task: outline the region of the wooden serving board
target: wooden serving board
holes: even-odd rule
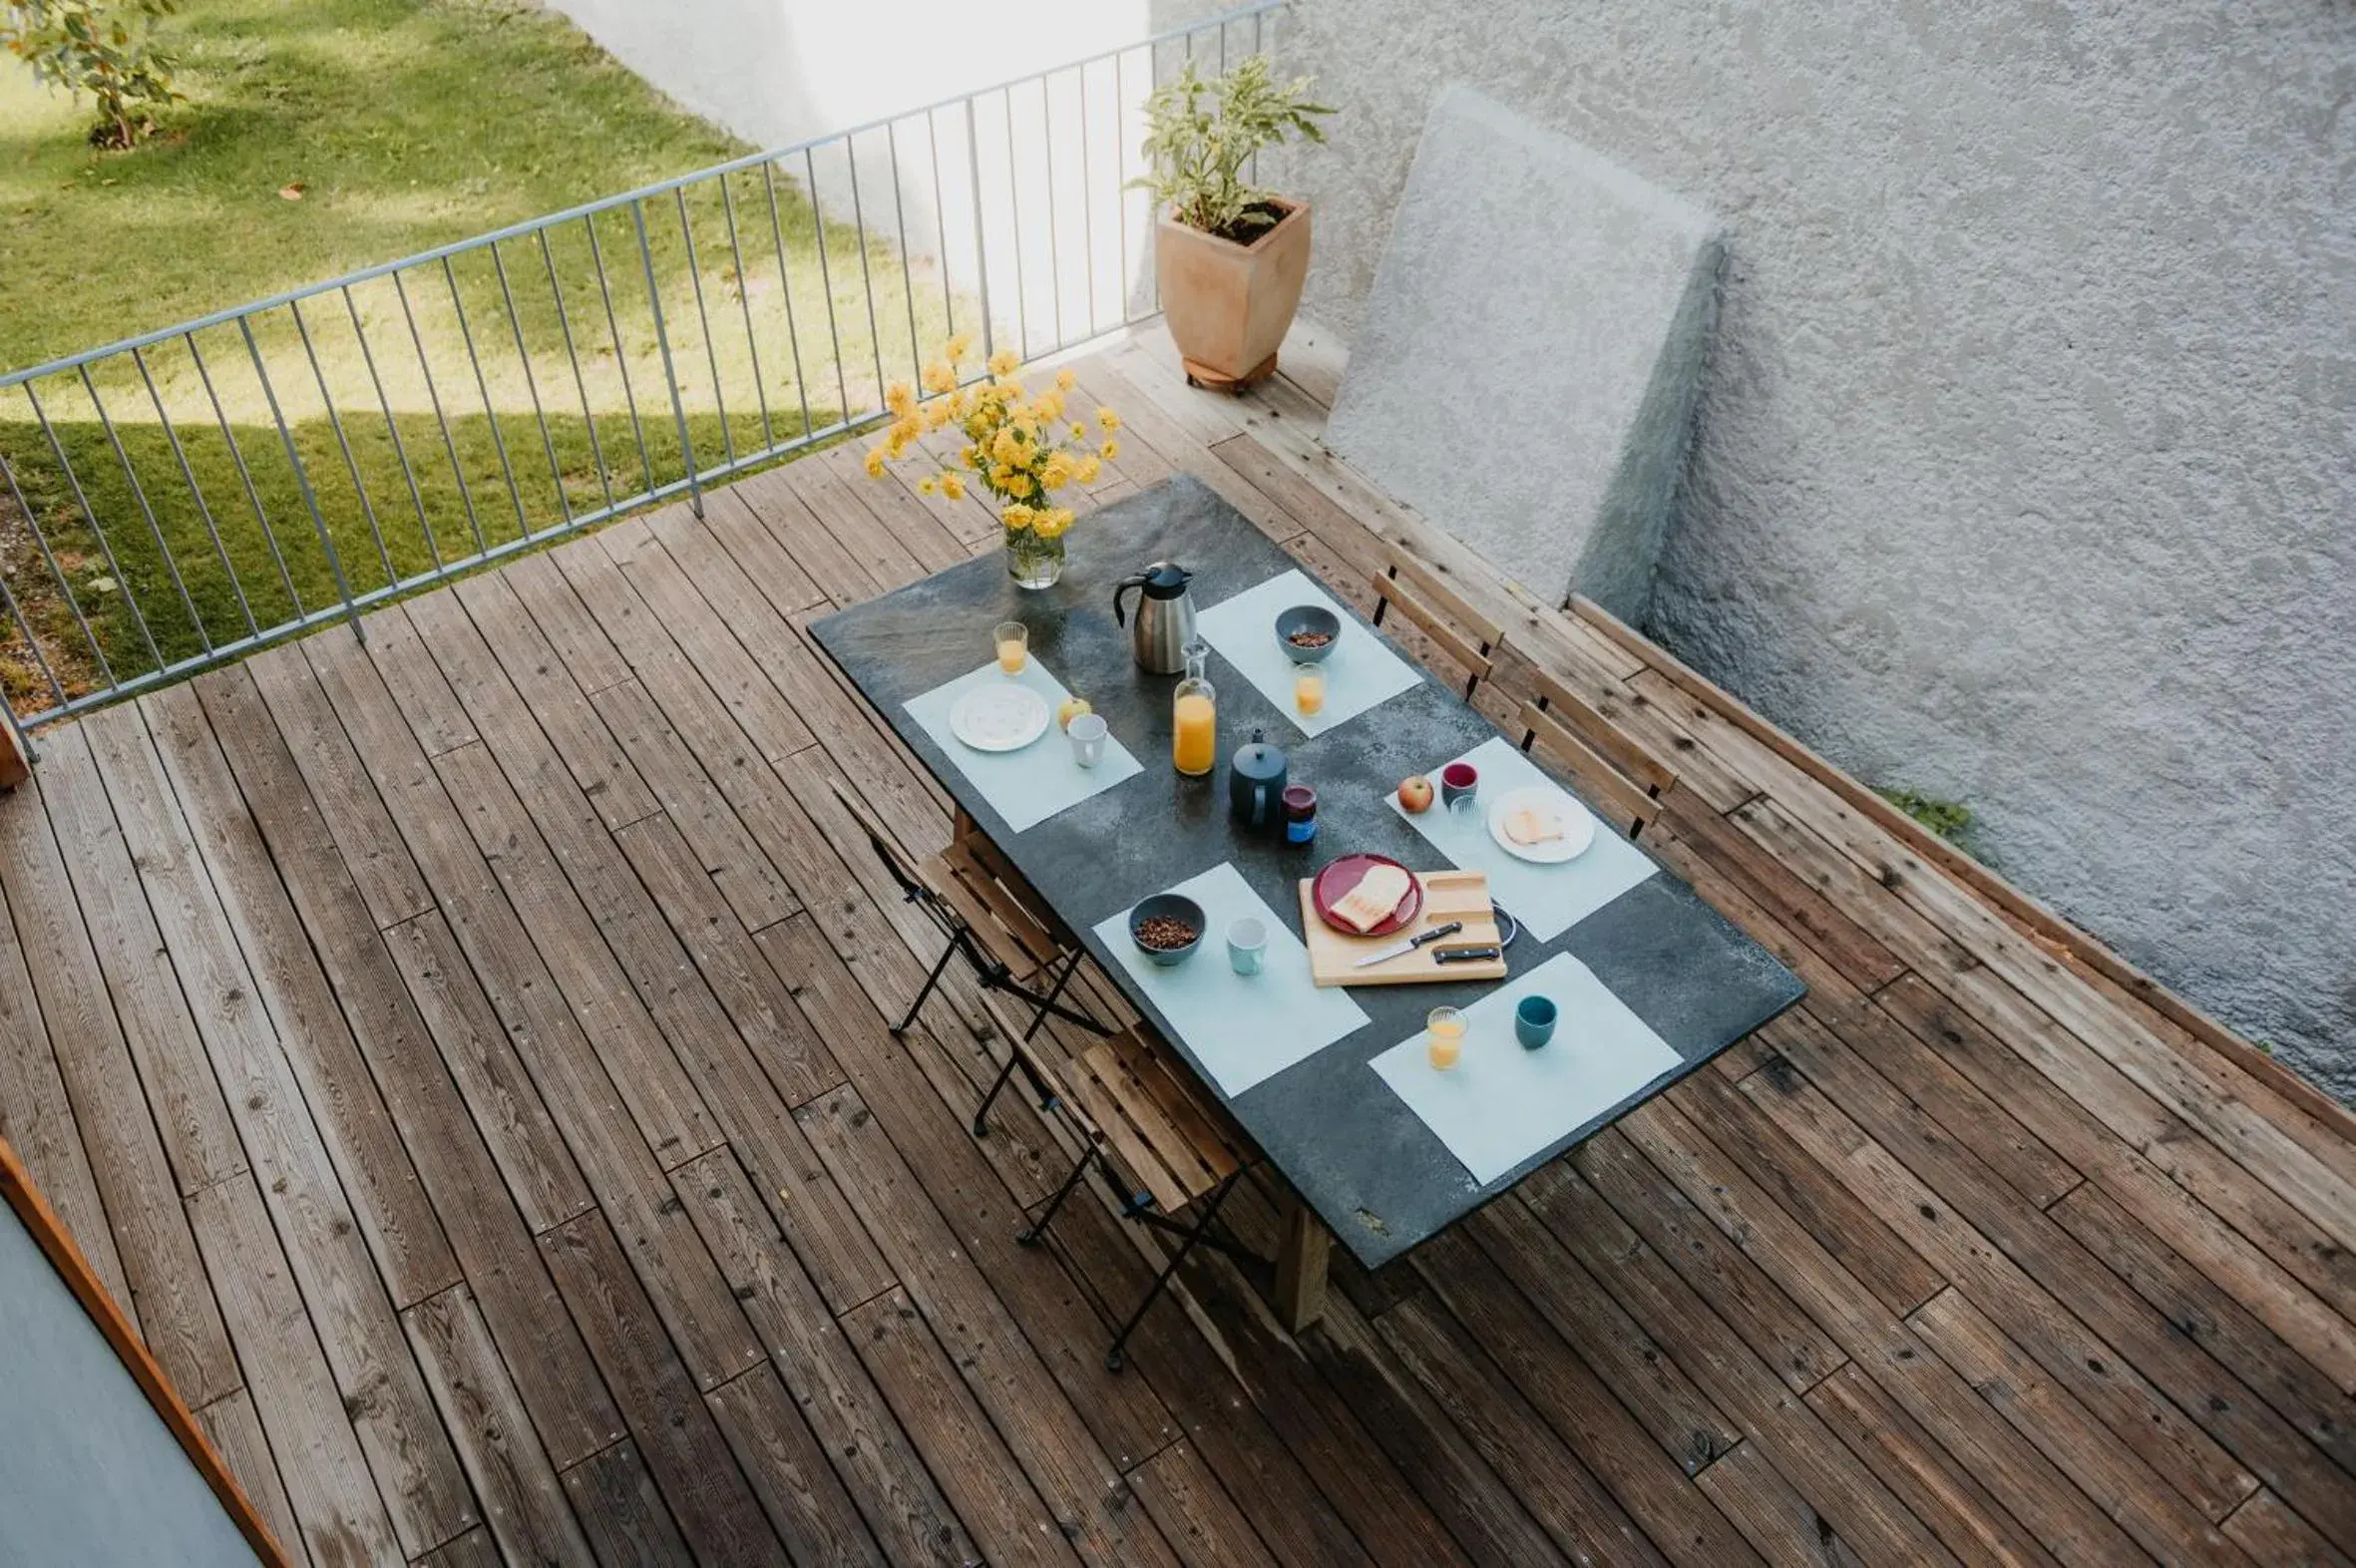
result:
[[[1500,938],[1484,872],[1453,870],[1418,874],[1425,898],[1419,917],[1410,927],[1384,937],[1354,937],[1333,930],[1317,913],[1310,879],[1299,883],[1305,939],[1315,984],[1321,987],[1493,980],[1505,979],[1508,967],[1502,957],[1477,963],[1436,964],[1434,957],[1439,951],[1497,947]],[[1359,959],[1452,920],[1461,921],[1464,929],[1438,942],[1364,970],[1352,967]]]

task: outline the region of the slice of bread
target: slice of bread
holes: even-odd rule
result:
[[[1370,868],[1351,892],[1333,904],[1332,909],[1337,916],[1362,934],[1380,924],[1394,912],[1409,890],[1412,879],[1404,869],[1387,865],[1376,865]]]

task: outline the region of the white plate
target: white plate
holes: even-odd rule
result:
[[[948,719],[952,731],[961,742],[984,752],[1005,752],[1021,749],[1037,739],[1049,726],[1050,714],[1044,698],[1031,688],[1010,681],[981,685],[969,690],[955,701]]]
[[[1530,786],[1505,793],[1492,804],[1488,816],[1488,829],[1493,840],[1509,854],[1535,864],[1557,864],[1574,859],[1592,844],[1595,828],[1594,818],[1581,804],[1563,792],[1549,786]],[[1527,846],[1514,842],[1503,827],[1507,819],[1525,804],[1535,809],[1555,811],[1560,821],[1564,836],[1560,839]]]

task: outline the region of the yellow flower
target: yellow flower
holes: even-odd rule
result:
[[[937,394],[950,392],[956,385],[956,374],[952,365],[946,361],[936,361],[924,366],[922,377],[925,390]]]
[[[1075,421],[1069,427],[1071,439],[1075,441],[1085,441],[1089,435],[1085,425]]]
[[[1078,478],[1083,485],[1093,485],[1101,472],[1100,460],[1090,455],[1079,462],[1076,472]]]
[[[1068,453],[1060,451],[1049,453],[1040,470],[1041,481],[1049,490],[1058,489],[1070,481],[1076,472],[1074,463]]]
[[[1058,391],[1068,391],[1076,384],[1076,374],[1069,367],[1058,371],[1054,379],[1054,385]]]
[[[1040,395],[1034,406],[1035,415],[1044,423],[1050,423],[1062,419],[1064,412],[1065,400],[1060,392],[1051,391]]]
[[[1010,503],[1002,509],[1001,516],[1005,526],[1018,530],[1029,529],[1038,516],[1030,506],[1020,503]]]
[[[961,451],[960,458],[966,467],[980,472],[982,465],[982,454],[977,446],[969,445]]]
[[[986,368],[992,376],[1003,377],[1008,376],[1018,363],[1018,357],[1012,349],[1002,349],[988,357]]]
[[[954,472],[946,472],[940,477],[940,492],[951,501],[962,500],[966,493],[966,487],[962,476]]]
[[[930,476],[919,482],[918,488],[921,495],[929,497],[935,494],[937,489],[937,480]]]
[[[1119,453],[1119,443],[1115,440],[1108,438],[1102,444],[1099,450],[1101,458],[1106,461],[1114,461],[1118,459]]]
[[[1022,457],[1022,443],[1011,427],[1000,427],[991,441],[989,448],[990,455],[998,464],[1010,466],[1020,462]]]
[[[1109,406],[1097,408],[1096,415],[1099,424],[1107,432],[1119,430],[1122,422],[1119,415]]]
[[[1040,537],[1048,539],[1058,538],[1070,527],[1074,517],[1073,510],[1066,508],[1052,508],[1034,514],[1034,527]]]
[[[888,389],[885,400],[886,408],[895,415],[904,417],[912,411],[916,401],[914,392],[907,383],[893,383]]]
[[[952,362],[960,360],[973,348],[973,339],[971,333],[962,333],[951,336],[946,346],[946,353]]]
[[[879,447],[869,450],[865,456],[864,465],[867,475],[872,478],[881,478],[885,473],[887,456],[885,448]]]
[[[1000,465],[991,468],[988,475],[989,483],[995,488],[1002,491],[1012,489],[1016,478],[1015,472],[1010,468]]]

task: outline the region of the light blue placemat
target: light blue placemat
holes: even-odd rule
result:
[[[1540,942],[1549,941],[1657,872],[1653,862],[1599,821],[1590,847],[1571,861],[1552,865],[1531,863],[1509,853],[1488,832],[1486,812],[1502,795],[1530,785],[1546,785],[1561,791],[1579,810],[1585,808],[1504,738],[1493,738],[1460,757],[1436,761],[1425,771],[1437,790],[1443,768],[1453,761],[1468,761],[1477,769],[1479,814],[1471,823],[1459,823],[1436,801],[1426,812],[1408,815],[1392,796],[1389,806],[1458,867],[1486,872],[1492,898]]]
[[[1306,735],[1321,734],[1417,685],[1422,676],[1377,636],[1371,634],[1306,574],[1292,569],[1201,612],[1197,620],[1198,633]],[[1305,717],[1294,706],[1294,661],[1274,631],[1276,617],[1288,608],[1313,604],[1333,610],[1343,623],[1338,645],[1322,665],[1327,681],[1326,701],[1319,714]]]
[[[1046,700],[1050,715],[1069,694],[1061,682],[1033,655],[1019,676],[1004,676],[994,661],[907,701],[904,706],[1013,830],[1019,832],[1142,771],[1140,765],[1115,735],[1108,735],[1103,757],[1092,770],[1075,763],[1070,741],[1052,720],[1044,734],[1018,751],[994,753],[974,749],[957,738],[950,725],[950,709],[961,695],[975,686],[1011,679],[1036,691]]]
[[[1497,1179],[1672,1069],[1682,1058],[1575,958],[1564,953],[1507,982],[1464,1009],[1468,1025],[1457,1066],[1444,1072],[1429,1066],[1425,1036],[1420,1033],[1374,1057],[1372,1066],[1483,1186]],[[1514,1010],[1522,996],[1541,994],[1557,1002],[1559,1021],[1551,1042],[1533,1051],[1520,1046],[1514,1031]]]
[[[1319,989],[1314,983],[1306,948],[1290,928],[1249,886],[1231,863],[1224,863],[1168,890],[1194,899],[1205,911],[1208,928],[1198,949],[1181,965],[1161,968],[1139,953],[1129,935],[1127,910],[1097,925],[1095,933],[1135,980],[1225,1095],[1232,1098],[1368,1023],[1368,1017],[1342,989]],[[1261,919],[1270,936],[1261,972],[1250,977],[1234,974],[1226,954],[1225,935],[1230,923],[1247,915]]]

